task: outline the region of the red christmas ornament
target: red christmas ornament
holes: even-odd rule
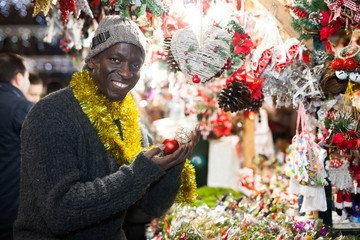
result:
[[[165,139],[163,142],[164,146],[165,144],[165,149],[162,151],[167,155],[172,154],[174,152],[179,148],[179,142],[178,144],[177,140],[173,139]]]
[[[196,75],[194,75],[192,79],[193,82],[195,83],[199,83],[200,82],[200,78]]]
[[[332,64],[331,65],[334,70],[339,71],[343,69],[343,63],[344,63],[343,59],[339,58],[334,58],[336,59],[332,60]]]
[[[356,57],[352,57],[348,58],[344,61],[343,66],[344,70],[348,71],[352,71],[356,68],[357,64],[357,62],[355,58]]]

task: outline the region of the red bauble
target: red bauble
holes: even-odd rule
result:
[[[356,57],[352,57],[348,58],[344,61],[343,66],[344,70],[348,71],[352,71],[356,68],[357,64],[357,62],[355,58]]]
[[[179,147],[179,142],[178,144],[177,140],[173,139],[165,139],[163,142],[164,146],[165,144],[165,149],[163,151],[166,155],[170,154],[176,151]]]
[[[196,75],[194,75],[192,79],[193,82],[195,83],[199,83],[200,82],[200,78]]]
[[[344,63],[343,59],[339,58],[335,58],[332,62],[332,64],[331,65],[334,70],[339,71],[343,69],[343,63]]]

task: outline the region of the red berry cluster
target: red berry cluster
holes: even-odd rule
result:
[[[293,10],[296,15],[300,18],[308,18],[308,12],[306,10],[297,8],[294,8]]]
[[[295,8],[289,5],[285,5],[285,7],[291,10],[300,18],[308,18],[308,12],[306,10],[298,8]]]
[[[231,63],[229,58],[227,58],[227,62],[226,62],[224,67],[225,69],[229,69],[233,66],[230,66],[235,64],[235,61],[231,61]]]

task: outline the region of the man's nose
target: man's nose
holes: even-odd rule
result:
[[[128,79],[132,77],[133,77],[133,74],[130,70],[129,63],[127,62],[121,62],[121,63],[117,71],[118,74],[124,79]]]

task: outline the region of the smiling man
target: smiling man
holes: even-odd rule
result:
[[[134,229],[144,231],[144,224],[148,223],[152,217],[158,217],[165,213],[173,203],[181,183],[181,174],[185,160],[199,140],[199,129],[193,132],[191,142],[180,146],[174,153],[162,157],[157,156],[161,151],[162,146],[146,150],[150,144],[149,137],[140,125],[138,112],[129,92],[136,84],[140,77],[140,71],[145,59],[145,37],[134,22],[121,19],[117,16],[107,16],[99,24],[89,53],[85,60],[86,64],[84,71],[74,74],[70,86],[45,97],[35,105],[24,123],[21,137],[22,149],[20,200],[19,214],[14,227],[14,239],[145,239],[132,234]],[[129,229],[125,234],[123,226]]]

